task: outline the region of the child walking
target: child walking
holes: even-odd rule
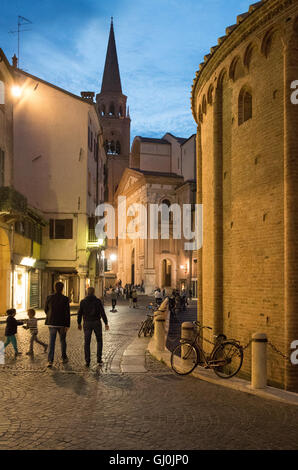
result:
[[[6,313],[7,313],[6,327],[5,329],[6,343],[5,341],[4,348],[5,348],[11,343],[15,351],[15,357],[16,357],[22,354],[22,353],[18,351],[17,342],[16,337],[15,336],[17,332],[17,328],[19,325],[23,325],[23,321],[18,321],[14,318],[16,314],[16,310],[14,309],[8,309]]]
[[[38,339],[38,333],[37,320],[35,317],[36,313],[34,309],[29,309],[28,312],[28,320],[26,320],[26,325],[22,326],[26,329],[29,329],[30,331],[31,336],[30,341],[30,348],[28,352],[25,354],[28,355],[33,356],[34,354],[33,348],[34,342],[35,342],[43,346],[45,353],[47,351],[48,345],[44,343]]]

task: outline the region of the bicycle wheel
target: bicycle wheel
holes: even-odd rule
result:
[[[142,323],[138,333],[138,337],[140,337],[143,332],[145,325],[146,321],[145,319]]]
[[[151,337],[153,336],[154,332],[154,324],[152,321],[152,324],[150,328],[150,332],[149,333]]]
[[[198,363],[198,352],[196,348],[192,344],[188,343],[180,343],[173,351],[171,357],[171,366],[174,372],[179,375],[188,375],[194,370]]]
[[[238,373],[241,368],[243,361],[243,351],[241,347],[236,343],[227,341],[220,344],[215,350],[212,355],[211,360],[218,362],[218,365],[214,364],[212,367],[216,375],[222,378],[228,379],[234,376]]]
[[[150,326],[147,320],[144,326],[143,333],[144,331],[144,337],[145,337],[149,334],[150,330]]]

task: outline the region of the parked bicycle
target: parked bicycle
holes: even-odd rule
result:
[[[148,335],[152,337],[154,332],[154,323],[153,318],[154,316],[150,314],[148,314],[147,317],[142,323],[139,331],[138,334],[139,338],[143,333],[144,335],[145,338]]]
[[[214,345],[210,354],[206,353],[200,343],[200,339],[202,339],[202,330],[207,329],[212,330],[211,327],[201,325],[200,322],[193,322],[196,333],[193,341],[180,339],[180,343],[173,351],[171,357],[171,365],[174,372],[179,375],[188,375],[198,366],[208,369],[213,369],[216,375],[222,378],[228,379],[234,376],[240,371],[243,361],[243,349],[239,343],[233,339],[227,339],[225,335],[219,335],[215,337],[215,342],[207,341]]]

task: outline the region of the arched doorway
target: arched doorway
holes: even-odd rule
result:
[[[135,249],[132,250],[131,259],[131,284],[134,285],[135,283]]]
[[[0,228],[0,315],[4,315],[6,311],[9,306],[9,300],[10,294],[9,290],[10,286],[10,266],[11,260],[9,239],[5,231]]]
[[[170,260],[166,259],[165,258],[162,262],[162,287],[171,287],[172,283],[172,264]]]

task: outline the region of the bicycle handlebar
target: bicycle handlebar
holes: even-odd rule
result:
[[[200,322],[196,321],[193,322],[194,325],[199,327],[203,329],[205,329],[203,328],[211,330],[214,328],[207,326],[203,326]]]

